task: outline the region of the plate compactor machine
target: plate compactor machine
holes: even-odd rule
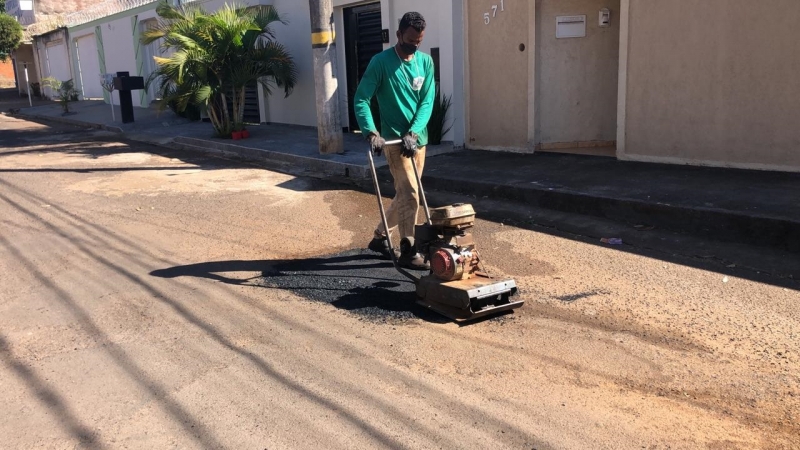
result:
[[[468,321],[515,309],[523,305],[525,301],[513,301],[518,288],[514,279],[500,279],[491,277],[484,268],[471,232],[475,224],[475,212],[471,204],[458,204],[437,208],[429,209],[416,164],[412,164],[427,220],[425,224],[417,226],[413,237],[402,237],[399,248],[401,255],[419,252],[431,266],[430,274],[418,277],[400,267],[391,234],[387,232],[387,237],[394,266],[399,272],[413,281],[416,286],[417,303],[444,316],[459,322]],[[385,230],[389,229],[372,152],[368,150],[368,155],[382,222]],[[385,145],[397,145],[402,141],[390,141]]]

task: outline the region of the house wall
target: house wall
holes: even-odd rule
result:
[[[294,58],[299,70],[299,80],[291,97],[285,98],[281,92],[276,90],[267,100],[267,120],[276,123],[285,123],[309,126],[317,126],[316,115],[313,62],[311,45],[309,4],[305,1],[287,0],[274,0],[273,4],[280,14],[289,22],[288,26],[276,25],[275,30],[278,40],[286,46]],[[453,23],[452,2],[446,1],[431,2],[426,0],[381,0],[383,27],[390,29],[391,44],[385,44],[386,49],[396,42],[395,34],[399,20],[406,11],[418,11],[425,17],[429,24],[421,51],[429,53],[431,48],[440,47],[440,69],[442,91],[448,95],[453,95],[455,78],[462,75],[463,59],[456,60],[453,49]],[[343,126],[348,126],[347,82],[344,43],[343,11],[345,7],[368,3],[360,1],[333,0],[336,35],[337,69],[339,85],[340,113]],[[464,142],[451,131],[444,139]],[[452,111],[452,120],[457,120],[458,112]],[[210,8],[215,2],[208,2]]]
[[[33,42],[33,46],[38,55],[38,74],[41,79],[51,77],[63,82],[73,78],[70,55],[68,49],[68,32],[64,29],[60,29],[35,38]],[[49,88],[42,88],[42,94],[48,97],[52,97],[55,93]]]
[[[131,22],[131,16],[126,16],[104,23],[101,27],[103,44],[105,56],[106,72],[114,74],[118,72],[125,71],[133,76],[137,75],[137,63],[134,45],[133,26]],[[138,106],[142,106],[138,100],[136,93],[133,93],[134,101],[134,105]],[[119,104],[118,92],[114,90],[115,104]]]
[[[623,34],[623,90],[620,97],[621,113],[618,155],[622,159],[764,169],[800,171],[800,76],[800,47],[797,43],[795,28],[800,21],[800,3],[796,0],[773,0],[758,2],[746,0],[624,0],[629,20]]]
[[[273,26],[277,39],[285,45],[294,58],[298,68],[298,81],[293,93],[285,99],[282,90],[274,89],[272,94],[266,98],[264,109],[265,121],[308,126],[317,126],[309,6],[307,1],[287,0],[248,0],[247,5],[273,4],[287,23]],[[75,50],[75,42],[87,40],[99,26],[102,48],[98,46],[97,60],[90,60],[89,51],[79,56],[84,65],[90,67],[90,72],[101,66],[99,59],[104,58],[106,72],[128,71],[133,75],[139,73],[139,68],[143,67],[141,75],[147,77],[147,65],[142,63],[146,53],[143,48],[139,48],[140,55],[137,60],[132,17],[137,16],[139,24],[156,17],[154,4],[98,20],[70,29],[71,53],[75,74],[80,73]],[[394,36],[400,17],[409,10],[417,10],[425,16],[429,24],[421,51],[428,52],[434,47],[440,48],[440,70],[442,91],[453,96],[456,82],[463,86],[463,57],[454,54],[453,33],[454,14],[451,1],[430,2],[426,0],[381,0],[384,28],[390,28],[392,43],[396,40]],[[344,7],[366,3],[346,0],[334,0],[334,17],[337,34],[338,76],[340,84],[340,110],[343,126],[347,126],[347,91],[343,41],[342,12]],[[225,5],[225,0],[211,0],[197,3],[207,11],[213,11]],[[138,96],[134,96],[134,105],[149,106],[150,97],[144,96],[140,103]],[[454,108],[451,112],[451,121],[463,120],[463,114]],[[451,132],[444,138],[463,142],[462,135]],[[93,83],[95,76],[84,77]],[[115,92],[115,104],[119,100]]]
[[[287,25],[275,24],[274,29],[277,40],[285,46],[294,59],[298,72],[297,83],[290,97],[285,97],[281,89],[274,88],[272,94],[266,98],[266,122],[279,123],[307,126],[317,126],[316,117],[314,71],[311,44],[311,31],[309,5],[308,1],[275,0],[271,3],[288,23]]]
[[[536,94],[537,120],[536,140],[537,144],[601,141],[607,142],[616,140],[619,56],[620,0],[536,0],[536,31],[537,53],[536,74],[537,90]],[[556,38],[556,26],[557,16],[567,16],[586,15],[586,37],[560,39]],[[608,7],[611,11],[610,27],[599,27],[599,10]]]
[[[105,65],[105,73],[117,74],[116,72],[127,71],[132,76],[142,75],[146,78],[149,74],[143,73],[142,54],[137,59],[137,52],[143,52],[143,47],[137,41],[139,34],[134,37],[134,27],[139,31],[142,23],[156,18],[155,3],[120,13],[85,24],[70,29],[71,49],[76,75],[83,74],[82,82],[88,84],[87,89],[80,88],[92,98],[99,93],[108,101],[107,94],[99,89],[99,75]],[[133,92],[133,104],[137,107],[149,107],[149,97],[138,92]],[[85,51],[80,54],[80,68],[75,46],[76,41],[82,43],[82,48],[91,49],[93,39],[95,52]],[[119,93],[114,90],[113,95],[115,104],[119,104]]]
[[[40,83],[40,72],[37,63],[38,58],[35,55],[35,48],[33,43],[22,43],[14,52],[12,56],[16,64],[16,79],[18,82],[18,90],[21,95],[27,95],[30,84],[26,84],[25,67],[27,62],[28,83]]]
[[[5,61],[0,63],[0,87],[5,88],[14,87],[16,86],[15,81],[14,67],[11,57]]]
[[[468,101],[469,123],[467,145],[471,148],[525,151],[529,146],[529,130],[530,124],[529,95],[532,55],[533,49],[529,41],[534,5],[533,0],[512,1],[506,0],[494,11],[489,3],[481,0],[467,0],[466,5],[466,16],[468,56]]]
[[[25,63],[27,63],[28,71],[28,83],[39,83],[40,81],[39,75],[35,65],[34,54],[34,48],[32,44],[23,44],[14,52],[14,58],[16,62],[17,76],[19,83],[20,92],[25,93],[29,92],[25,82]]]
[[[469,143],[470,148],[532,152],[541,144],[564,144],[577,146],[587,142],[612,144],[616,137],[616,120],[619,56],[620,0],[531,0],[494,2],[499,6],[497,10],[482,0],[468,0],[465,21],[467,26]],[[586,15],[586,37],[556,38],[557,16]],[[612,19],[609,27],[599,27],[599,13],[602,8],[610,8]]]

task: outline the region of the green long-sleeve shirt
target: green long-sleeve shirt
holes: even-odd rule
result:
[[[357,89],[354,102],[356,117],[360,128],[365,135],[377,131],[370,110],[371,99],[376,95],[380,112],[382,137],[388,141],[399,139],[411,130],[419,136],[418,145],[425,146],[428,142],[427,126],[431,116],[435,95],[433,60],[430,56],[418,51],[409,62],[401,60],[393,47],[373,57]]]

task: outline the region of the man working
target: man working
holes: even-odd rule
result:
[[[419,209],[419,190],[411,163],[416,165],[421,176],[424,165],[426,147],[428,139],[427,126],[431,116],[435,94],[433,61],[430,56],[418,51],[424,37],[426,22],[419,13],[409,12],[401,19],[397,33],[398,43],[393,47],[375,56],[370,63],[358,87],[354,100],[357,120],[361,130],[367,137],[374,155],[385,153],[394,182],[396,195],[386,212],[390,232],[394,236],[413,237]],[[391,252],[383,225],[379,224],[368,248],[390,259]],[[429,266],[418,252],[411,255],[402,255],[399,262],[402,267],[418,270],[428,270]],[[377,97],[381,120],[380,133],[376,127],[369,107],[373,96]],[[402,145],[385,145],[386,141],[402,139]]]

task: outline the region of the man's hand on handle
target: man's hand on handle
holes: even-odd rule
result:
[[[402,155],[407,158],[411,158],[415,157],[418,148],[417,144],[419,136],[413,132],[409,132],[402,138],[403,148]]]
[[[371,150],[375,156],[380,156],[382,152],[383,148],[386,144],[386,142],[378,133],[372,132],[368,138]]]

